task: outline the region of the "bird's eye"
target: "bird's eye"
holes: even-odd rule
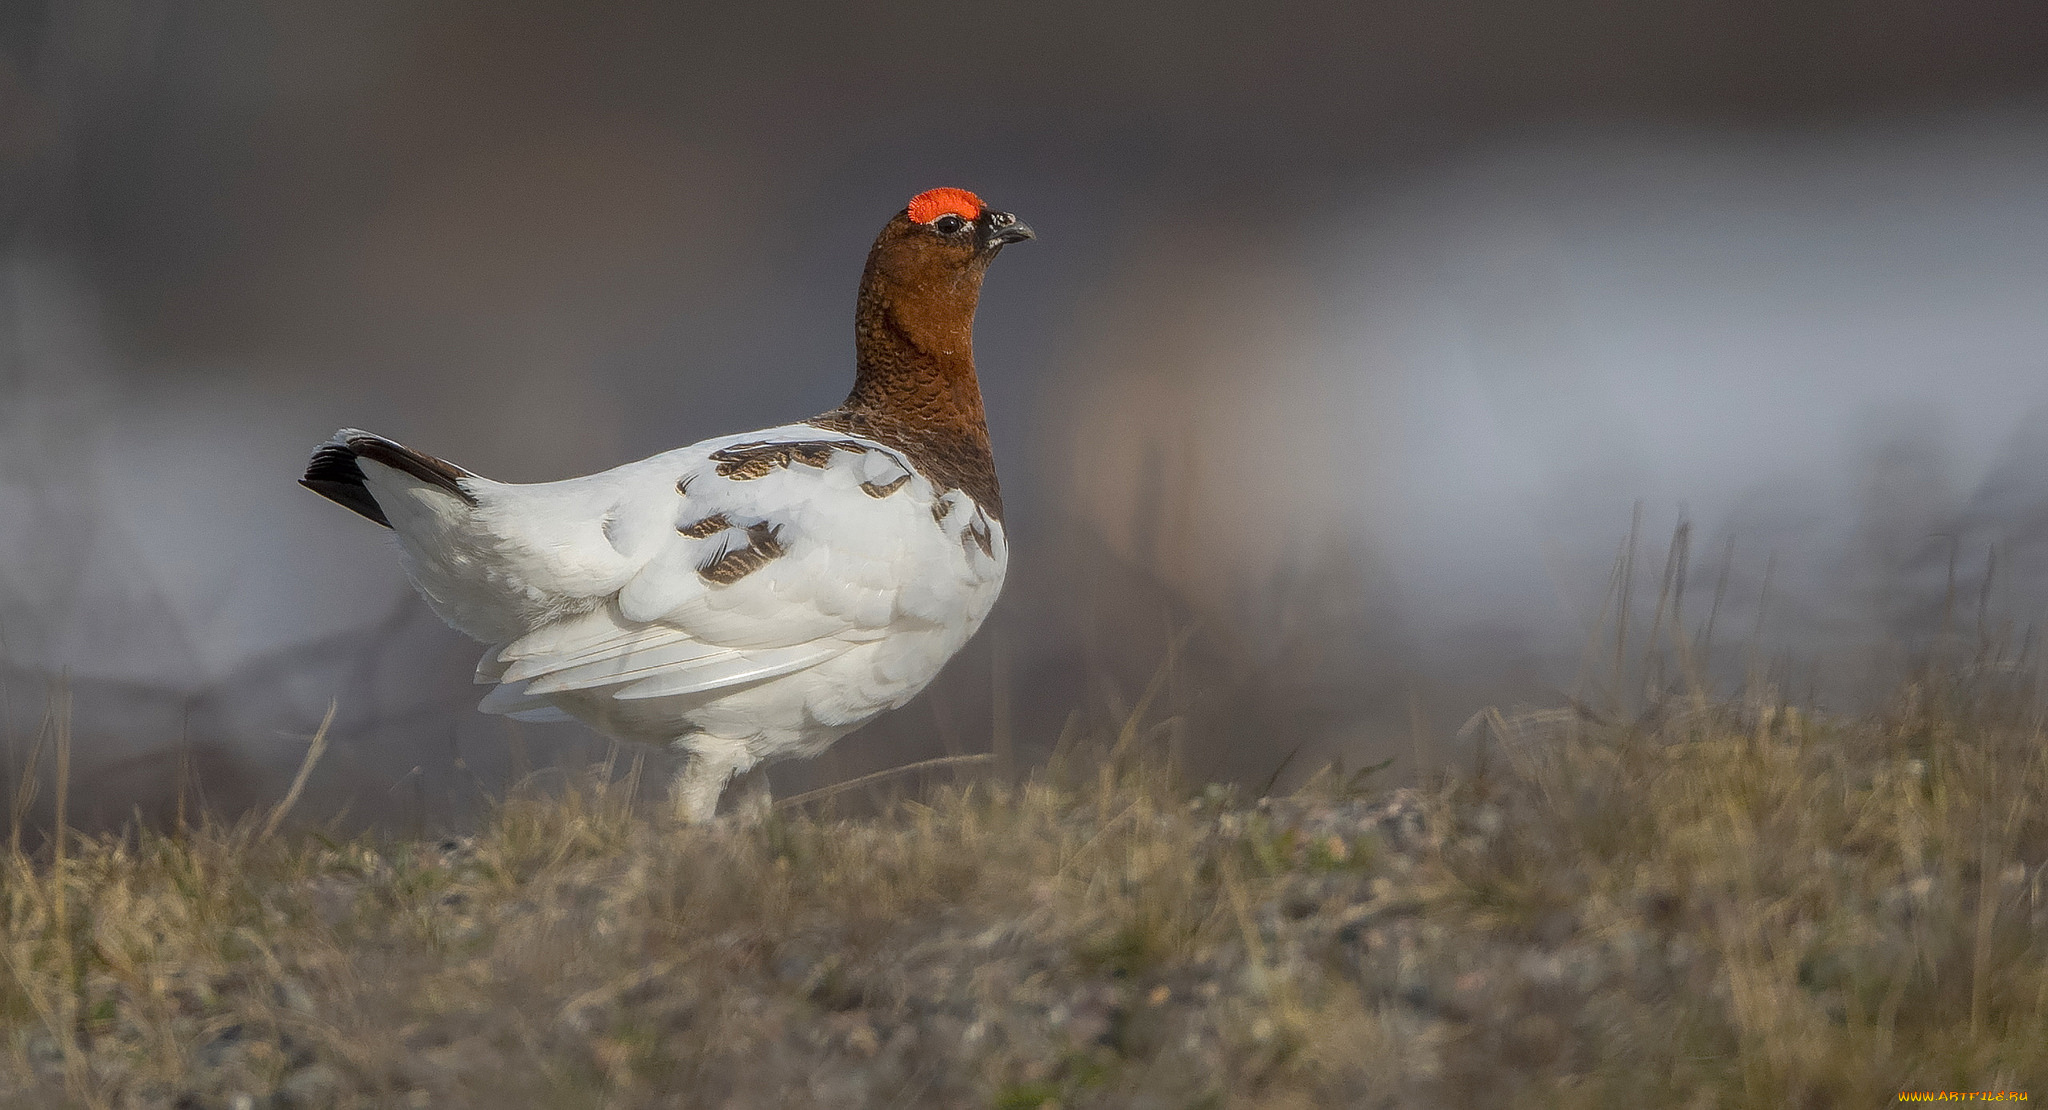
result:
[[[933,222],[932,226],[942,234],[948,235],[957,234],[965,225],[966,221],[958,215],[947,214],[940,217]]]

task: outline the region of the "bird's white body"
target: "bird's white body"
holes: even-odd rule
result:
[[[680,745],[694,757],[678,784],[678,806],[689,819],[708,818],[728,778],[784,757],[816,755],[847,732],[918,694],[983,623],[1003,583],[1008,555],[1002,523],[961,490],[937,485],[894,448],[810,424],[795,424],[705,441],[586,477],[529,486],[499,483],[463,473],[457,492],[398,467],[362,458],[363,479],[397,535],[408,575],[436,612],[456,628],[492,646],[477,669],[477,682],[495,685],[480,708],[527,719],[568,715],[620,739]]]

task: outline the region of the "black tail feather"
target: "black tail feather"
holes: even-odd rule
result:
[[[368,489],[354,451],[339,442],[322,445],[314,454],[300,484],[328,499],[386,528],[392,527],[382,509]]]
[[[470,504],[476,504],[474,496],[461,486],[460,479],[474,476],[460,467],[378,436],[347,429],[315,451],[300,484],[338,504],[389,529],[390,521],[368,488],[358,458],[366,458],[401,471],[450,492]]]

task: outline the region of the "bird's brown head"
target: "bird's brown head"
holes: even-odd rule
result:
[[[862,286],[863,310],[871,297],[887,305],[913,339],[934,341],[942,349],[963,338],[971,325],[985,269],[1004,245],[1035,237],[1033,232],[1012,214],[991,209],[974,194],[959,188],[939,188],[920,193],[884,227],[871,249]]]

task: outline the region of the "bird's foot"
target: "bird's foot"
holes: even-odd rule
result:
[[[712,823],[717,813],[719,800],[736,774],[741,780],[728,816],[743,824],[754,824],[767,815],[771,804],[766,771],[756,765],[744,742],[696,736],[677,743],[689,753],[689,760],[673,781],[672,794],[677,820],[683,824],[700,825]]]
[[[756,825],[766,820],[772,811],[772,795],[765,767],[757,765],[741,775],[729,792],[733,799],[724,818],[742,826]]]

